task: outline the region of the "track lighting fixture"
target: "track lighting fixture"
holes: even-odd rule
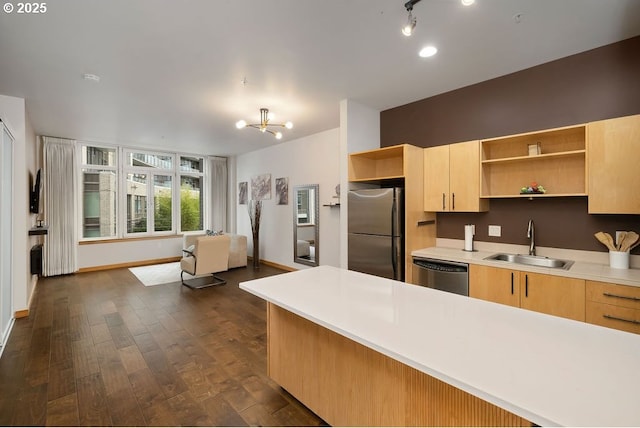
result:
[[[406,24],[404,25],[402,29],[402,33],[406,36],[411,36],[416,25],[416,18],[414,17],[413,16],[411,11],[409,11],[408,19]]]
[[[282,132],[272,130],[268,127],[281,127],[292,130],[293,126],[292,122],[288,121],[283,124],[270,123],[272,116],[267,108],[260,108],[260,123],[250,124],[243,120],[236,122],[236,128],[241,129],[247,127],[251,127],[257,129],[261,132],[267,132],[275,136],[276,139],[282,139]]]
[[[402,33],[406,36],[410,36],[412,35],[416,25],[416,18],[412,14],[413,6],[422,0],[409,0],[404,5],[408,13],[408,18],[406,24],[402,28]]]

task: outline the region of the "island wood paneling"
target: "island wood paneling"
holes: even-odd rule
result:
[[[268,307],[268,373],[270,377],[324,420],[334,426],[529,426],[529,422],[509,412],[421,372],[270,303]]]

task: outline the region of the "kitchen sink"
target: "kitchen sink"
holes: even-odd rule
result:
[[[573,261],[557,259],[542,256],[502,253],[498,253],[485,258],[485,260],[493,260],[541,267],[554,268],[568,270],[574,262]]]

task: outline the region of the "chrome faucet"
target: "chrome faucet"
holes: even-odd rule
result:
[[[529,249],[529,255],[535,256],[536,255],[535,242],[535,230],[534,223],[532,219],[530,219],[528,225],[527,236],[530,240]]]

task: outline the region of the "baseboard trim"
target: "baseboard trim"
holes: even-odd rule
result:
[[[24,309],[15,312],[14,317],[15,319],[24,318],[29,316],[29,309]]]
[[[78,271],[78,273],[92,272],[99,271],[115,269],[120,268],[125,268],[142,266],[158,264],[180,261],[182,257],[174,257],[162,258],[147,260],[105,265],[81,268]]]
[[[269,266],[283,270],[290,272],[297,271],[298,269],[288,266],[262,259],[260,259],[260,263]],[[247,258],[251,260],[251,256]]]

